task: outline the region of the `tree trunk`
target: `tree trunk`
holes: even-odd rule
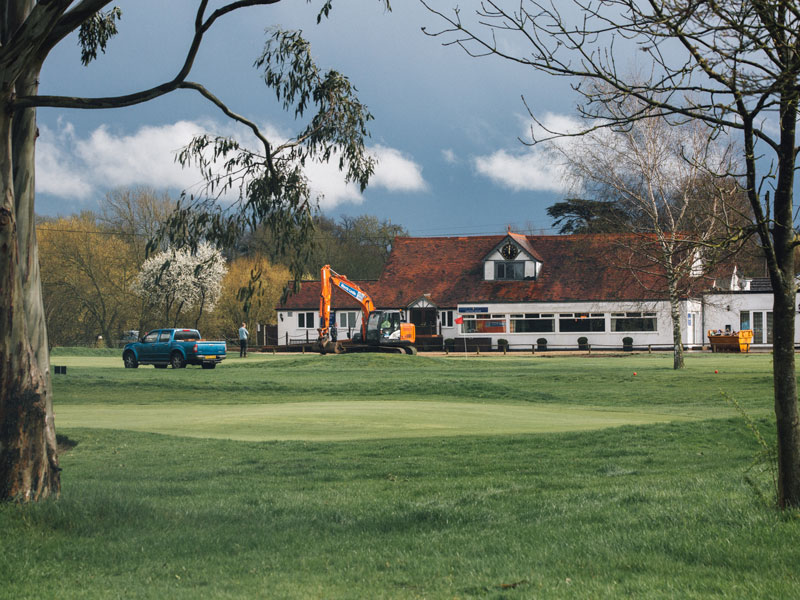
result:
[[[774,291],[773,317],[774,321],[773,352],[774,397],[778,442],[778,502],[781,507],[800,506],[800,425],[798,421],[797,388],[796,384],[794,340],[795,303],[796,293],[793,278],[790,279],[784,289]]]
[[[674,271],[671,267],[671,262],[674,253],[666,256],[669,266],[667,275],[668,279],[668,290],[672,325],[673,349],[673,368],[676,370],[685,368],[682,340],[681,315],[680,312],[680,301],[677,289],[676,282],[677,277]]]
[[[47,350],[36,249],[31,208],[33,184],[33,138],[20,149],[20,157],[16,158],[12,130],[12,116],[6,111],[0,111],[0,143],[4,144],[0,157],[0,183],[3,193],[0,208],[0,303],[3,313],[0,323],[0,500],[35,501],[60,492],[60,478],[55,443],[51,398],[48,381]],[[18,204],[14,181],[24,184],[21,190],[23,202]],[[1,99],[4,107],[10,96],[10,90],[4,90]],[[21,135],[26,126],[22,121],[15,130]],[[23,244],[32,242],[34,246],[21,251]]]
[[[781,150],[778,168],[778,180],[773,201],[774,219],[772,226],[772,237],[775,260],[769,262],[770,274],[773,290],[773,365],[775,409],[778,440],[778,502],[781,507],[800,507],[800,421],[798,411],[794,345],[795,329],[795,307],[797,288],[795,281],[793,209],[793,183],[795,164],[795,140],[798,99],[795,90],[790,86],[781,101]]]
[[[680,319],[681,317],[679,303],[676,299],[670,299],[673,340],[673,368],[676,370],[685,368],[684,359],[684,354],[682,342],[682,335]]]
[[[0,70],[0,187],[2,191],[0,202],[0,306],[3,312],[0,321],[0,500],[32,501],[59,494],[60,482],[49,375],[49,357],[35,232],[34,201],[34,151],[36,135],[35,109],[13,113],[6,108],[13,96],[36,94],[41,61],[32,56],[31,65],[23,74]],[[5,19],[0,30],[3,44],[8,41],[33,8],[34,0],[18,0],[4,4]]]

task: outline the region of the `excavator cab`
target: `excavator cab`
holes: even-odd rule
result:
[[[366,343],[376,345],[409,345],[415,343],[415,329],[413,324],[403,323],[401,319],[401,315],[400,311],[394,310],[378,310],[370,312],[367,323]]]

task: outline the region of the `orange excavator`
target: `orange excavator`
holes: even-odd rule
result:
[[[376,310],[372,299],[364,290],[344,276],[333,271],[329,265],[324,265],[321,270],[320,316],[321,324],[315,349],[321,353],[366,352],[382,352],[416,354],[415,341],[415,326],[410,323],[404,323],[399,310]],[[337,327],[331,327],[330,318],[332,289],[334,285],[355,299],[360,305],[362,312],[362,321],[361,332],[355,335],[352,343],[343,344],[337,340]]]

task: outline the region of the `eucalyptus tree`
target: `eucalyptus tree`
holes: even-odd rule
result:
[[[796,294],[797,290],[794,251],[800,241],[794,226],[794,173],[797,163],[797,122],[800,97],[800,2],[796,0],[728,0],[724,2],[701,0],[482,0],[473,14],[456,9],[447,12],[425,5],[441,19],[442,28],[432,32],[476,57],[495,56],[556,77],[569,77],[579,100],[579,113],[587,119],[584,131],[597,127],[624,127],[648,117],[685,118],[703,122],[716,134],[733,136],[742,147],[742,171],[722,174],[739,177],[752,209],[750,228],[760,240],[772,285],[774,325],[773,362],[774,397],[778,439],[778,501],[780,506],[800,506],[800,418],[798,411],[794,347]],[[630,96],[641,101],[630,112],[622,111],[617,118],[597,124],[609,105],[618,105]],[[635,61],[648,77],[630,75],[626,67]]]
[[[251,121],[227,106],[209,89],[189,77],[205,37],[215,25],[231,13],[276,4],[279,0],[234,0],[214,3],[213,10],[207,0],[196,0],[196,10],[184,18],[193,25],[193,36],[172,78],[145,89],[114,97],[45,96],[38,93],[40,70],[58,43],[77,32],[83,63],[87,65],[110,47],[122,15],[111,0],[0,0],[0,138],[4,146],[0,154],[0,304],[4,313],[0,323],[0,499],[31,501],[59,493],[60,487],[47,343],[34,224],[34,168],[37,108],[112,109],[143,103],[177,90],[193,90],[250,131],[258,142],[258,149],[249,150],[236,141],[200,136],[181,154],[184,162],[199,161],[208,179],[207,195],[187,199],[171,222],[170,240],[195,246],[202,237],[215,242],[246,227],[266,223],[277,233],[276,239],[282,247],[301,247],[309,232],[313,201],[302,168],[306,161],[337,161],[346,179],[365,187],[374,167],[363,146],[370,115],[347,78],[335,71],[322,71],[315,63],[308,44],[299,33],[273,30],[257,63],[265,84],[283,108],[293,113],[301,127],[295,137],[272,141]],[[226,186],[238,187],[238,201],[227,204],[227,212],[213,201]],[[331,9],[331,0],[320,0],[318,23]],[[219,159],[221,171],[217,170],[209,155]],[[163,13],[154,11],[152,20],[163,19]]]

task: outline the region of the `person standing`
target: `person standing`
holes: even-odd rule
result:
[[[240,348],[240,357],[247,357],[247,348],[249,333],[246,327],[246,323],[242,322],[241,326],[238,331]]]

